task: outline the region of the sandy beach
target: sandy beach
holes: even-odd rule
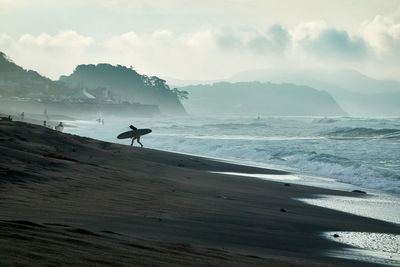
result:
[[[286,175],[283,171],[236,165],[210,159],[143,148],[125,146],[58,132],[41,126],[22,122],[0,121],[0,265],[113,265],[118,266],[141,265],[171,266],[175,265],[254,266],[326,266],[369,266],[368,263],[329,257],[325,254],[327,250],[345,248],[341,244],[322,238],[321,233],[329,231],[354,231],[392,233],[400,234],[398,225],[333,210],[308,205],[293,198],[311,198],[317,194],[362,197],[360,194],[238,176],[219,174],[211,172],[232,172]]]

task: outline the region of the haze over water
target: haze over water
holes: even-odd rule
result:
[[[398,233],[400,222],[400,2],[396,0],[279,0],[220,0],[216,1],[154,0],[58,0],[0,0],[0,114],[5,120],[3,144],[7,144],[3,170],[8,179],[36,177],[44,183],[32,183],[34,190],[17,183],[18,191],[9,190],[4,200],[16,199],[15,206],[2,203],[13,213],[15,221],[34,228],[44,220],[33,221],[37,214],[50,218],[69,211],[67,218],[77,224],[78,213],[90,226],[91,216],[96,227],[112,224],[125,214],[129,217],[120,227],[143,231],[138,237],[148,236],[164,242],[184,241],[183,255],[193,258],[190,253],[203,238],[219,242],[224,252],[233,252],[223,242],[233,242],[231,249],[244,240],[250,256],[267,247],[285,261],[300,251],[308,251],[299,260],[311,260],[319,249],[321,254],[380,264],[400,265],[400,237]],[[241,164],[290,171],[289,176],[265,169],[265,175],[225,171],[223,176],[216,175],[200,158],[202,173],[197,173],[196,180],[186,175],[194,171],[187,166],[193,159],[192,154]],[[129,125],[153,130],[140,138],[145,148],[188,154],[184,156],[147,150],[132,150],[95,141],[104,150],[101,156],[94,144],[84,144],[84,139],[61,134],[42,127],[53,128],[58,123],[56,130],[130,146],[131,139],[118,140],[116,135],[129,130]],[[38,248],[27,242],[50,232],[49,224],[25,239],[16,228],[4,237],[24,241],[23,253],[29,261],[64,256],[69,259],[69,254],[52,253],[49,248],[63,242],[53,242],[35,258],[30,253]],[[329,239],[358,248],[358,252],[341,247],[337,252],[319,246],[321,239]],[[170,263],[170,256],[157,248],[134,246],[155,255],[148,260]],[[91,232],[83,228],[76,231],[85,245],[96,236],[104,240],[103,233],[84,236]],[[132,168],[132,158],[148,153],[147,164]],[[60,197],[51,190],[58,185],[73,189]],[[46,151],[38,149],[58,139],[67,149],[55,146]],[[50,212],[34,202],[26,213],[23,200],[51,205]],[[96,177],[105,171],[92,161],[97,157],[107,167],[107,177]],[[25,135],[41,133],[36,141],[16,134],[23,126]],[[234,174],[281,182],[276,183],[238,178]],[[74,141],[91,151],[90,155],[70,146]],[[14,253],[18,250],[13,240],[2,245]],[[64,177],[65,169],[73,174],[86,170],[92,170],[76,177]],[[210,258],[214,265],[225,257],[216,254]],[[110,184],[116,187],[109,190],[109,198],[103,198],[103,192]],[[224,191],[228,186],[233,187],[225,194],[211,195],[211,191]],[[34,215],[31,222],[19,218],[30,212]],[[124,245],[114,235],[112,248]],[[94,199],[92,203],[85,203],[86,192]],[[166,158],[159,164],[153,160],[161,155]],[[168,183],[158,173],[168,173]],[[50,171],[54,171],[55,177],[47,181]],[[41,125],[33,127],[16,120]],[[334,193],[321,187],[342,190]],[[152,231],[139,227],[153,225]],[[322,210],[332,217],[319,216]],[[87,263],[88,250],[81,260]],[[111,251],[113,259],[122,255]],[[100,255],[104,246],[96,245]],[[241,166],[240,171],[255,169]],[[71,203],[78,209],[67,209]],[[73,164],[60,164],[63,159]],[[165,203],[170,204],[171,210],[165,209]],[[302,195],[311,199],[293,198]],[[219,209],[210,209],[211,202]],[[131,186],[123,195],[125,185]],[[233,213],[226,213],[228,205]],[[31,158],[35,150],[38,157]],[[353,214],[378,220],[358,217]]]

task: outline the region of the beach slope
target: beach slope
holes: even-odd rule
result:
[[[225,175],[210,172],[231,172],[277,174],[286,174],[285,172],[237,165],[199,157],[120,145],[58,132],[41,126],[20,122],[0,121],[0,265],[26,264],[30,265],[59,264],[96,265],[220,265],[250,266],[337,265],[366,266],[366,263],[328,257],[324,253],[330,249],[340,249],[340,244],[322,238],[320,234],[326,231],[352,231],[400,233],[398,226],[389,223],[313,206],[294,200],[294,198],[308,198],[317,194],[350,196],[358,194],[292,184],[288,186],[280,182],[273,182],[247,177]]]

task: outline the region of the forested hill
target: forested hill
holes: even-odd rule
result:
[[[236,83],[221,82],[210,85],[199,85],[182,87],[181,89],[189,91],[190,96],[189,100],[185,101],[185,107],[189,113],[210,115],[214,114],[237,115],[264,115],[315,116],[344,115],[346,114],[336,102],[333,97],[324,91],[317,90],[307,86],[300,86],[292,84],[280,84],[253,82],[242,82]]]
[[[31,70],[26,70],[16,64],[2,52],[0,52],[0,95],[3,97],[40,97],[47,96],[47,97],[64,95],[69,91],[66,87],[53,81],[48,78],[41,75],[35,71]]]
[[[14,63],[7,55],[2,52],[0,52],[0,77],[3,79],[9,80],[13,80],[16,76],[20,75],[29,76],[32,78],[41,80],[44,79],[48,79],[41,76],[36,72],[31,70],[26,70],[19,66]]]
[[[61,76],[60,81],[65,82],[70,88],[77,88],[81,87],[91,89],[102,88],[106,88],[111,92],[120,96],[121,100],[138,102],[144,104],[149,104],[158,105],[162,112],[171,114],[185,114],[185,111],[181,103],[179,98],[187,96],[175,89],[171,90],[164,80],[154,76],[141,75],[134,70],[120,65],[115,66],[108,64],[99,64],[95,65],[91,64],[89,65],[79,65],[70,76]]]

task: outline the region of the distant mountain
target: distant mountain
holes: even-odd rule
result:
[[[2,52],[0,52],[0,96],[5,97],[52,97],[50,96],[58,97],[68,93],[68,88],[39,74],[35,71],[31,70],[26,70],[16,64]]]
[[[304,115],[327,116],[340,116],[346,114],[330,95],[326,92],[317,90],[307,86],[299,86],[292,84],[280,84],[253,82],[242,82],[236,83],[221,82],[210,85],[200,85],[180,87],[189,92],[190,98],[184,102],[185,107],[191,114],[208,115],[267,115],[289,115],[300,116]]]
[[[120,96],[121,100],[128,101],[132,101],[144,104],[158,105],[162,112],[171,114],[186,114],[179,98],[179,91],[170,89],[165,80],[163,80],[155,76],[148,76],[139,74],[135,70],[119,65],[115,66],[108,64],[91,65],[81,65],[77,66],[73,73],[68,76],[61,76],[60,80],[68,86],[72,88],[78,88],[82,87],[90,89],[102,88],[106,88],[111,92]]]
[[[267,69],[244,72],[240,73],[232,77],[230,80],[235,82],[244,81],[268,81],[278,83],[292,83],[309,86],[318,89],[327,91],[332,95],[341,107],[352,115],[400,115],[400,82],[388,80],[379,80],[371,78],[353,70],[343,70],[329,71],[312,69],[306,70],[274,69]]]
[[[191,85],[211,84],[223,81],[226,81],[226,79],[208,80],[196,80],[182,79],[178,79],[170,77],[163,77],[167,82],[170,86],[177,87],[182,87],[190,85]]]

